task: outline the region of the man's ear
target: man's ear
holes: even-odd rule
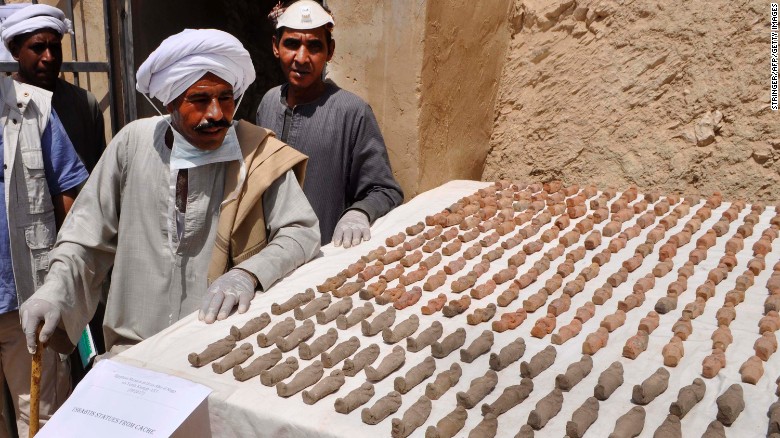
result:
[[[278,60],[280,57],[278,46],[278,41],[276,35],[272,36],[272,50],[274,55]]]
[[[331,39],[329,46],[327,61],[331,61],[332,58],[334,54],[335,48],[335,40],[333,39]]]
[[[12,39],[9,43],[9,44],[8,48],[14,60],[18,61],[19,59],[19,54],[20,48],[16,42]]]

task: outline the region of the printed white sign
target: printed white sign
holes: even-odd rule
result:
[[[103,360],[96,365],[76,388],[71,396],[39,432],[37,437],[113,437],[169,437],[211,392],[210,388],[184,379],[157,372],[134,367],[110,360]]]

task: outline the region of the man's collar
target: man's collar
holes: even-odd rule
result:
[[[326,99],[335,92],[338,87],[334,83],[327,79],[324,83],[325,87],[323,93],[315,99],[309,102],[304,103],[296,105],[296,107],[306,106],[310,105],[317,104]],[[290,108],[287,104],[287,95],[289,88],[289,83],[284,83],[280,89],[280,93],[279,100],[281,105],[286,108]]]

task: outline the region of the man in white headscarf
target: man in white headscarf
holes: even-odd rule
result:
[[[105,148],[105,134],[103,114],[95,96],[90,92],[70,83],[59,77],[63,60],[62,47],[62,39],[65,33],[72,33],[72,24],[58,8],[42,4],[33,4],[17,10],[4,21],[0,33],[4,47],[14,57],[10,60],[18,62],[18,69],[13,76],[15,80],[41,88],[53,93],[52,104],[78,154],[88,171],[92,171]]]
[[[226,318],[237,304],[239,313],[246,311],[257,290],[266,290],[280,278],[313,257],[319,250],[318,222],[300,187],[307,158],[274,138],[272,133],[246,122],[233,122],[236,100],[254,80],[254,70],[248,53],[237,39],[219,30],[186,30],[165,40],[142,65],[137,73],[138,91],[161,100],[170,116],[147,118],[131,123],[115,136],[77,199],[50,255],[50,270],[43,285],[21,310],[29,350],[35,350],[35,328],[43,321],[40,340],[61,351],[72,347],[96,307],[106,272],[113,266],[103,329],[107,348],[114,353],[152,336],[199,308],[199,317],[207,323]]]
[[[2,146],[0,185],[0,310],[0,387],[8,387],[12,409],[5,410],[5,397],[0,397],[0,437],[5,437],[8,425],[14,421],[14,415],[7,416],[6,412],[14,413],[19,436],[28,435],[30,411],[30,359],[26,352],[26,339],[20,320],[19,308],[43,283],[48,267],[48,252],[55,242],[56,234],[76,195],[76,188],[86,180],[88,175],[73,146],[54,104],[51,92],[30,85],[27,81],[0,75],[0,142]],[[16,6],[14,13],[3,17],[2,36],[25,43],[25,54],[43,60],[42,65],[47,74],[53,52],[59,53],[62,28],[65,24],[61,11],[45,6],[44,11],[51,13],[50,8],[59,13],[60,18],[41,18]],[[40,418],[44,423],[65,400],[71,389],[70,361],[48,349],[42,356],[42,373],[39,410]],[[24,6],[34,12],[44,5]],[[26,68],[34,64],[20,61]]]

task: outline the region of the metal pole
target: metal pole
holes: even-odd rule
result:
[[[78,60],[76,43],[75,38],[75,22],[74,15],[73,4],[72,0],[66,0],[66,7],[69,14],[69,18],[73,24],[74,28],[74,32],[70,38],[71,44],[72,58],[73,62]],[[79,76],[78,72],[74,72],[74,83],[76,86],[80,86]]]
[[[115,91],[113,79],[113,69],[111,65],[113,59],[113,50],[111,44],[111,28],[110,7],[109,0],[103,0],[104,24],[104,30],[106,50],[106,55],[108,66],[108,89],[110,112],[109,110],[112,137],[118,132],[118,111],[115,105]]]
[[[120,13],[122,22],[121,33],[121,40],[124,57],[124,77],[123,79],[125,95],[125,112],[126,122],[137,120],[137,114],[134,63],[133,34],[132,13],[130,0],[124,0],[122,9]]]

